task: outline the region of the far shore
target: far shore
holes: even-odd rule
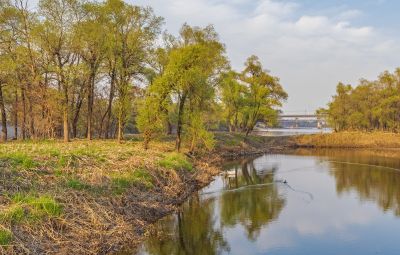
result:
[[[300,135],[293,138],[292,141],[295,147],[327,148],[358,148],[381,149],[400,149],[400,133],[382,132],[362,132],[356,131],[352,132],[348,132],[337,132],[326,134]]]

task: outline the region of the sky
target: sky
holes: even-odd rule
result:
[[[329,0],[124,0],[135,5],[151,6],[156,14],[165,18],[164,29],[173,34],[177,34],[184,21],[193,26],[205,26],[212,23],[226,47],[232,67],[238,71],[242,70],[244,61],[253,54],[258,56],[266,69],[270,70],[271,74],[279,77],[282,85],[289,94],[289,98],[283,107],[285,113],[310,113],[327,104],[334,93],[338,82],[357,84],[359,78],[374,79],[385,70],[393,71],[396,67],[400,67],[400,33],[399,29],[400,19],[400,0],[355,0],[349,1]]]

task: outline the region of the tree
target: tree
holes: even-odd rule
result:
[[[5,1],[0,1],[0,103],[1,125],[1,141],[4,142],[7,140],[7,123],[6,112],[3,93],[3,88],[6,83],[7,77],[10,72],[9,68],[10,64],[9,57],[7,54],[7,46],[11,39],[10,30],[7,25],[8,7],[8,3]]]
[[[207,27],[204,29],[190,27],[185,24],[181,30],[181,44],[176,48],[171,50],[168,63],[165,68],[163,75],[159,77],[157,81],[158,91],[159,95],[167,95],[164,100],[170,97],[176,102],[176,149],[180,152],[182,140],[182,133],[185,125],[188,126],[196,124],[197,128],[204,130],[204,126],[201,121],[197,116],[204,111],[208,101],[213,100],[214,90],[215,84],[213,78],[219,68],[224,65],[225,61],[223,56],[224,46],[218,42],[218,37],[212,27]],[[189,137],[193,146],[195,143],[195,132],[188,132]]]
[[[241,80],[247,84],[248,90],[245,101],[244,120],[243,127],[247,135],[251,132],[258,121],[267,119],[266,116],[273,116],[275,111],[273,107],[281,106],[283,100],[286,100],[288,95],[283,89],[279,82],[279,78],[269,75],[267,71],[264,70],[257,56],[250,56],[245,63],[245,68],[241,75]]]
[[[107,17],[109,21],[109,25],[108,29],[113,36],[112,51],[115,60],[115,81],[117,96],[116,108],[118,123],[118,141],[121,141],[123,134],[123,130],[128,117],[128,113],[132,94],[132,80],[142,73],[145,65],[147,55],[160,31],[160,26],[162,22],[162,18],[155,16],[151,8],[144,8],[137,6],[132,6],[125,3],[121,0],[109,0],[105,3],[107,12]]]
[[[83,10],[85,18],[74,25],[75,33],[74,37],[76,41],[75,44],[76,50],[85,63],[88,69],[87,88],[87,139],[92,140],[92,128],[93,110],[96,79],[98,72],[106,53],[105,49],[106,39],[107,38],[106,33],[107,30],[105,13],[103,5],[98,3],[87,3],[83,5]]]
[[[359,85],[353,88],[351,85],[338,84],[336,92],[328,106],[327,112],[330,125],[334,127],[335,131],[354,130],[360,130],[364,131],[379,130],[397,132],[400,130],[400,98],[399,94],[400,88],[400,70],[398,69],[393,73],[386,71],[381,74],[376,81],[361,80]]]
[[[77,63],[78,58],[77,55],[72,53],[73,43],[72,29],[74,25],[80,17],[80,13],[79,3],[75,0],[41,0],[39,3],[39,12],[44,18],[38,31],[41,41],[42,48],[45,49],[54,66],[54,74],[56,78],[58,90],[61,95],[61,100],[63,120],[63,130],[64,142],[70,142],[69,121],[69,105],[70,101],[71,73],[73,70],[73,65]]]
[[[144,148],[146,151],[149,147],[149,144],[156,134],[158,134],[162,129],[163,124],[162,119],[160,112],[160,108],[161,103],[159,98],[157,98],[157,94],[150,94],[138,102],[138,116],[136,120],[137,125],[138,129],[142,132],[144,139]]]
[[[242,119],[242,110],[244,107],[245,100],[245,96],[247,92],[247,88],[244,84],[239,81],[239,74],[233,71],[230,71],[225,74],[223,74],[221,84],[220,83],[221,91],[221,99],[223,103],[225,112],[224,112],[226,119],[227,124],[230,132],[234,131],[238,131],[239,125]]]

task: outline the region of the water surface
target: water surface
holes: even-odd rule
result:
[[[166,217],[157,223],[138,254],[301,254],[400,254],[400,171],[400,162],[390,154],[365,151],[316,151],[302,150],[290,155],[277,154],[246,158],[225,163],[226,171],[207,187],[192,196],[182,207],[179,213]]]

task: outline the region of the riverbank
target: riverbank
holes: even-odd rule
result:
[[[107,254],[119,251],[127,245],[131,248],[137,246],[141,241],[148,225],[177,209],[180,204],[193,192],[208,184],[219,171],[218,164],[223,158],[267,152],[271,147],[280,148],[282,139],[253,136],[246,137],[240,134],[217,133],[215,151],[211,153],[190,157],[174,152],[174,141],[168,138],[152,143],[148,151],[143,150],[139,137],[134,137],[120,145],[114,141],[91,141],[77,140],[67,144],[56,141],[26,142],[12,142],[0,145],[0,253],[13,254]]]
[[[302,135],[294,137],[292,141],[290,146],[295,145],[295,147],[316,148],[359,148],[382,149],[387,149],[400,148],[400,134],[384,132],[337,132],[339,133],[322,134],[306,135]]]

